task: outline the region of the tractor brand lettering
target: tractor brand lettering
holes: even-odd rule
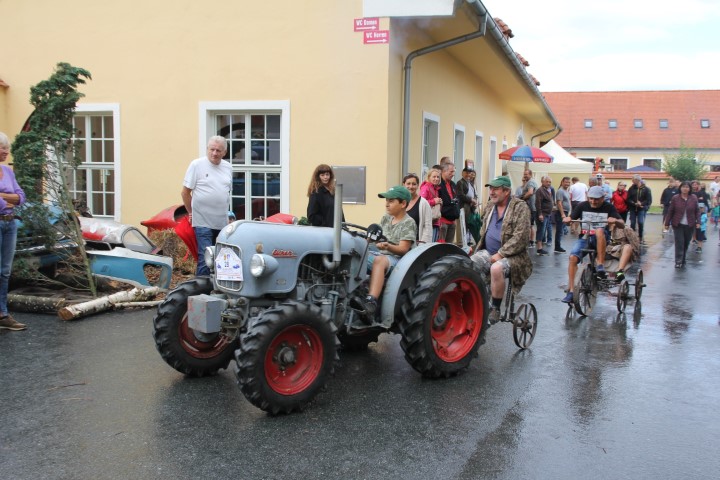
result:
[[[296,256],[295,252],[292,250],[274,249],[272,252],[272,256],[278,258],[295,258]]]

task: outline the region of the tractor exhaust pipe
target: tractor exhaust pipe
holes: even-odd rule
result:
[[[342,223],[342,202],[343,184],[336,184],[334,200],[334,215],[333,246],[332,261],[327,260],[327,256],[323,256],[323,262],[326,269],[331,270],[335,270],[340,265],[341,259],[340,247],[341,243]]]

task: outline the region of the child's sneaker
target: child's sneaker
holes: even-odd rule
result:
[[[622,282],[625,278],[625,275],[623,270],[618,270],[615,275],[615,281],[618,283]]]

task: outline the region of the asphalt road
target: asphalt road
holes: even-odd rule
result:
[[[720,319],[717,296],[720,287],[718,234],[714,229],[702,255],[691,253],[686,270],[674,270],[672,238],[661,238],[658,218],[651,215],[642,265],[647,285],[637,312],[632,301],[625,316],[617,314],[614,296],[602,295],[591,317],[566,316],[566,306],[559,301],[566,278],[567,255],[535,256],[536,270],[523,291],[522,300],[534,302],[539,314],[538,336],[529,351],[517,351],[509,324],[493,325],[479,356],[463,375],[444,381],[423,380],[404,360],[397,335],[385,335],[366,352],[340,355],[342,364],[326,391],[302,414],[269,417],[244,399],[229,369],[212,378],[188,380],[165,364],[156,351],[151,335],[152,311],[106,313],[71,323],[49,316],[18,314],[16,318],[30,326],[25,332],[0,332],[0,479],[160,479],[223,478],[464,479],[487,478],[598,479],[716,478],[719,467]]]

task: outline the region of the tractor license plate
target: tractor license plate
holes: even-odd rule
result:
[[[241,262],[239,256],[231,248],[223,247],[220,250],[215,260],[216,274],[216,279],[222,281],[243,281],[243,275]]]

